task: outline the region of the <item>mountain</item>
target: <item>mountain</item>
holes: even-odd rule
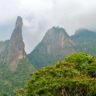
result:
[[[16,22],[15,27],[10,39],[5,41],[0,41],[0,96],[14,96],[14,92],[15,88],[19,88],[24,87],[24,84],[26,80],[28,80],[30,72],[33,74],[34,70],[35,72],[37,67],[37,69],[56,63],[54,62],[60,62],[62,63],[64,61],[59,61],[57,60],[62,60],[65,56],[75,51],[84,52],[94,55],[96,55],[96,43],[95,45],[96,39],[96,33],[92,31],[85,29],[83,29],[77,30],[75,34],[71,36],[69,36],[63,28],[57,27],[53,27],[47,31],[43,39],[31,53],[27,55],[25,51],[25,45],[23,41],[22,32],[23,21],[21,17],[19,16],[18,15]],[[68,63],[69,61],[70,63],[72,58],[74,61],[75,54],[74,56],[72,55],[71,59],[68,59]],[[78,61],[76,58],[76,63]],[[37,76],[36,79],[38,76],[38,74],[35,75]],[[83,56],[81,55],[80,55],[81,57]],[[79,59],[82,60],[82,59],[83,58]],[[49,67],[48,71],[50,69]],[[93,72],[95,70],[94,68]],[[32,78],[32,79],[36,80],[33,78]],[[41,74],[40,76],[42,77]],[[37,80],[37,82],[36,85],[38,82]],[[85,56],[87,56],[86,54]]]
[[[0,41],[0,96],[14,96],[14,92],[16,88],[24,87],[24,82],[29,78],[29,74],[35,71],[35,68],[34,67],[30,62],[27,57],[25,50],[25,45],[23,41],[22,33],[22,29],[23,23],[22,18],[19,16],[18,16],[16,21],[15,28],[11,36],[10,40],[4,41]]]
[[[17,64],[18,64],[20,60],[24,59],[26,57],[25,48],[25,47],[22,36],[22,26],[23,24],[22,19],[19,15],[18,18],[17,17],[15,28],[13,32],[9,41],[8,49],[7,52],[8,50],[6,58],[7,59],[6,62],[10,70],[15,70],[17,66]]]
[[[64,58],[64,56],[74,51],[74,43],[70,38],[69,36],[63,28],[57,27],[53,27],[47,31],[43,39],[33,51],[28,55],[29,59],[36,68],[44,67],[45,66],[53,63],[60,59]]]
[[[25,45],[23,41],[22,33],[22,29],[23,23],[22,18],[19,16],[18,15],[16,22],[14,30],[12,33],[10,40],[2,41],[0,43],[0,63],[2,61],[10,71],[15,71],[19,63],[19,61],[21,61],[23,59],[27,58],[26,55],[25,49]]]
[[[52,64],[58,60],[64,58],[64,56],[68,55],[68,54],[73,52],[75,51],[80,52],[84,52],[88,54],[90,54],[96,56],[96,32],[88,30],[89,29],[80,29],[76,31],[74,35],[70,36],[69,36],[63,28],[58,27],[54,27],[50,29],[49,29],[46,33],[43,39],[37,46],[28,56],[29,59],[36,68],[38,68],[46,66],[50,64]]]
[[[80,29],[78,30],[77,30],[75,34],[72,36],[71,35],[71,39],[75,42],[76,46],[75,47],[77,51],[84,52],[89,54],[94,55],[96,56],[96,32],[88,30],[89,29]]]

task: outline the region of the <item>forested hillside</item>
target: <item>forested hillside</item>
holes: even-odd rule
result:
[[[64,58],[63,60],[59,61],[55,64],[45,68],[43,68],[34,73],[32,73],[30,78],[27,83],[25,88],[23,89],[18,89],[16,93],[16,96],[96,96],[96,58],[92,56],[88,55],[84,53],[73,53]]]
[[[23,88],[25,84],[24,84],[29,77],[29,74],[35,71],[35,68],[33,67],[32,66],[28,60],[29,59],[24,59],[19,62],[19,66],[17,68],[15,72],[13,72],[9,70],[8,69],[5,64],[0,64],[0,79],[1,77],[0,82],[0,96],[14,96],[14,93],[16,89],[20,87],[21,88],[22,86]]]

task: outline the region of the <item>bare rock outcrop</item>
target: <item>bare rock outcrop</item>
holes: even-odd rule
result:
[[[24,50],[25,46],[23,41],[22,32],[22,28],[23,24],[22,19],[19,15],[17,18],[17,19],[14,31],[13,32],[9,41],[9,44],[7,49],[9,49],[7,51],[6,62],[8,66],[9,69],[13,71],[15,70],[20,60],[26,57],[25,48]]]

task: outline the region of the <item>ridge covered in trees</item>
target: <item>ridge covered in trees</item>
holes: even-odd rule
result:
[[[43,68],[39,70],[34,73],[32,73],[29,80],[28,80],[26,85],[24,89],[22,88],[16,90],[16,96],[96,96],[96,58],[93,56],[88,55],[80,52],[81,53],[73,53],[67,56],[62,60],[61,61],[57,61],[56,64],[54,64],[50,66]]]

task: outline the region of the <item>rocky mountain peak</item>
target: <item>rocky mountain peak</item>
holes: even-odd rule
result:
[[[13,32],[9,41],[8,49],[7,52],[8,50],[6,58],[7,59],[6,62],[9,68],[13,71],[15,70],[20,60],[26,57],[25,48],[24,42],[23,41],[22,32],[22,28],[23,24],[22,19],[20,16],[18,16],[16,22],[15,28]]]
[[[64,28],[57,27],[53,27],[47,31],[43,39],[38,45],[32,52],[33,53],[29,54],[29,58],[32,63],[33,65],[34,63],[34,66],[38,68],[39,67],[46,66],[44,65],[52,64],[61,58],[65,58],[63,57],[70,53],[74,51],[74,43],[71,39],[69,35],[68,35],[64,29]]]
[[[22,17],[18,16],[16,22],[16,28],[18,28],[18,27],[22,28],[23,24]]]
[[[64,29],[65,28],[55,27],[51,27],[53,28],[49,29],[45,35],[44,39],[41,41],[45,42],[43,43],[47,45],[47,50],[49,54],[55,53],[57,49],[60,50],[60,48],[63,49],[65,49],[65,47],[70,47],[73,43],[70,38],[69,36]],[[55,51],[55,49],[56,49],[56,50]]]
[[[58,27],[53,27],[49,29],[45,35],[44,40],[42,41],[44,41],[48,40],[48,42],[50,38],[50,41],[54,39],[55,39],[55,41],[59,39],[59,37],[62,38],[66,37],[65,38],[69,37],[64,28]]]

